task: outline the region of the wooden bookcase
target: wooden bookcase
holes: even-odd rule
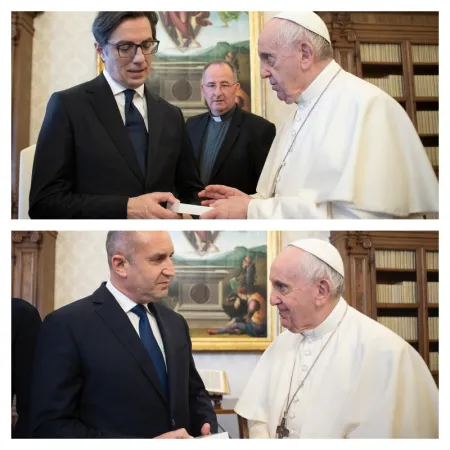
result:
[[[318,12],[329,28],[336,61],[346,70],[377,85],[397,100],[407,112],[418,132],[437,177],[439,177],[439,141],[438,120],[439,102],[438,83],[439,63],[438,56],[439,34],[439,12],[403,12]],[[438,218],[438,214],[431,214],[427,218]]]
[[[439,278],[438,245],[438,232],[430,231],[369,231],[365,232],[351,231],[336,231],[331,233],[330,240],[339,251],[344,261],[346,277],[346,291],[345,298],[349,304],[368,316],[390,328],[410,343],[421,355],[428,365],[437,384],[439,380],[438,364],[439,344],[439,336],[438,332],[439,314],[438,286]]]

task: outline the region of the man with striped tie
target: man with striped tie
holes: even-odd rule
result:
[[[148,231],[109,231],[106,246],[111,278],[90,296],[63,307],[47,316],[43,324],[37,346],[31,400],[31,432],[34,437],[81,438],[156,438],[188,438],[217,432],[217,420],[203,383],[194,365],[188,325],[182,316],[157,303],[167,295],[169,283],[175,272],[171,258],[175,250],[168,232]]]
[[[29,216],[33,219],[178,219],[179,215],[163,207],[167,203],[199,203],[198,193],[203,187],[181,110],[149,90],[145,82],[151,71],[153,55],[158,51],[159,42],[156,34],[157,12],[116,12],[108,11],[97,14],[92,28],[97,53],[104,63],[104,71],[93,80],[53,94],[49,101],[37,142],[31,183]]]

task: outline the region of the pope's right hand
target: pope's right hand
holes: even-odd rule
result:
[[[188,434],[185,428],[183,428],[177,430],[162,434],[162,435],[156,437],[155,439],[193,439],[193,437]]]
[[[182,216],[167,209],[160,205],[160,203],[167,202],[172,204],[179,203],[179,200],[175,198],[173,194],[169,192],[155,192],[135,197],[129,198],[127,205],[127,219],[180,219]]]
[[[245,193],[235,188],[230,187],[223,185],[209,185],[203,190],[199,192],[198,196],[201,198],[206,198],[200,203],[204,206],[210,206],[215,200],[226,199],[231,197],[248,196]]]

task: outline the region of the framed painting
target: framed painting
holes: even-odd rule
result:
[[[257,50],[257,40],[263,25],[263,12],[230,11],[158,11],[157,38],[160,42],[158,53],[152,56],[152,72],[146,82],[151,91],[156,93],[171,103],[181,108],[186,118],[208,111],[200,86],[203,67],[209,62],[216,59],[226,60],[236,67],[241,88],[237,94],[236,101],[243,109],[264,117],[265,113],[264,91],[259,72],[259,60]],[[97,56],[98,74],[103,70],[103,61]]]
[[[168,307],[183,315],[189,326],[194,351],[252,351],[265,350],[279,333],[279,320],[277,310],[269,304],[270,288],[268,280],[269,269],[272,261],[280,249],[280,232],[254,231],[169,231],[176,250],[173,258],[176,274],[170,285],[168,296],[161,301]]]

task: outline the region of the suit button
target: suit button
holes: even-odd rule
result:
[[[172,419],[172,425],[173,429],[175,429],[176,423],[174,419]]]

